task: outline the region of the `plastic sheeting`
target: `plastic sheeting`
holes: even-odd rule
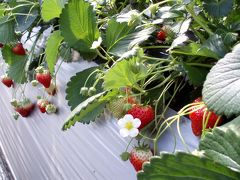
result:
[[[10,167],[16,179],[21,180],[136,180],[136,172],[129,162],[123,162],[118,156],[125,150],[128,140],[121,137],[118,132],[116,121],[109,116],[89,125],[83,125],[78,123],[72,128],[64,133],[61,129],[64,121],[70,112],[69,108],[65,99],[65,90],[66,84],[71,76],[87,67],[93,66],[93,63],[82,62],[80,63],[63,64],[58,74],[57,85],[58,83],[58,95],[51,100],[59,107],[59,114],[55,114],[51,115],[43,114],[36,110],[29,118],[19,118],[16,122],[12,116],[13,110],[10,103],[12,91],[4,86],[0,84],[0,100],[1,104],[0,109],[0,142]],[[187,142],[192,150],[197,147],[198,141],[192,134],[188,119],[182,123],[184,137],[187,137]],[[160,150],[172,151],[174,147],[174,142],[172,136],[165,134],[160,142]],[[31,85],[27,85],[25,94],[35,100],[37,95],[41,95],[39,90],[32,88]],[[184,149],[181,142],[178,139],[176,149]]]

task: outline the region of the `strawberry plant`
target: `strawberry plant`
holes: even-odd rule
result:
[[[160,1],[142,0],[120,1],[112,0],[104,1],[82,0],[55,0],[35,1],[12,0],[0,3],[1,7],[5,7],[0,13],[0,46],[3,58],[8,67],[4,70],[8,77],[4,84],[11,88],[13,82],[20,86],[30,82],[47,96],[54,96],[57,92],[56,78],[63,61],[69,62],[69,59],[93,61],[96,66],[79,72],[71,78],[67,85],[66,92],[66,99],[72,111],[63,125],[62,130],[68,130],[78,122],[89,124],[102,115],[106,108],[115,117],[120,128],[119,133],[125,137],[128,136],[149,144],[153,147],[153,155],[160,155],[157,144],[162,135],[175,121],[179,125],[182,116],[189,116],[191,122],[194,135],[199,136],[202,141],[211,137],[207,134],[215,131],[216,126],[225,125],[240,127],[236,119],[240,114],[237,104],[239,100],[239,38],[240,22],[238,13],[240,9],[239,1],[228,0],[216,1],[196,0],[192,1],[184,0],[170,0]],[[198,162],[202,168],[205,163],[214,164],[208,159],[195,157],[191,155],[179,153],[178,155],[167,155],[151,160],[150,170],[155,172],[154,168],[162,159],[165,166],[167,159],[176,164],[189,160]],[[58,109],[43,97],[37,104],[41,112],[55,113]],[[16,88],[13,97],[22,102],[26,99],[23,88]],[[219,161],[218,167],[224,169],[227,177],[232,174],[233,179],[240,176],[226,167]],[[178,112],[174,117],[165,117],[170,107]],[[139,179],[146,179],[145,172],[139,174]],[[184,138],[181,134],[178,125],[178,133],[184,144]],[[184,168],[177,176],[186,173]],[[198,97],[202,97],[202,100],[192,101]],[[145,170],[149,177],[154,175]],[[21,114],[18,108],[14,106],[15,110]],[[165,173],[166,178],[170,175]],[[132,142],[131,140],[126,150]],[[208,153],[209,158],[212,153]],[[30,42],[30,46],[26,45]]]

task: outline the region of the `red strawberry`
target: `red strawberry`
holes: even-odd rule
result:
[[[37,72],[36,75],[36,80],[40,83],[46,88],[49,88],[51,84],[51,78],[52,80],[50,72],[47,70],[42,71],[44,72]]]
[[[2,77],[1,75],[1,80],[3,84],[10,88],[12,85],[13,87],[13,80],[9,77],[7,75],[3,75]]]
[[[130,153],[130,157],[129,159],[131,163],[134,167],[136,171],[138,171],[142,170],[142,167],[143,163],[149,161],[150,157],[154,156],[153,155],[152,151],[148,148],[144,147],[146,148],[141,147],[137,147],[133,149],[132,150]]]
[[[166,39],[166,32],[162,30],[161,29],[158,33],[157,31],[157,39],[160,41],[165,41]]]
[[[17,45],[16,43],[16,46],[12,48],[12,52],[17,55],[26,55],[26,52],[24,48],[23,47],[22,43],[18,43]]]
[[[1,43],[0,44],[0,48],[3,48],[4,45]]]
[[[153,108],[150,106],[149,105],[147,106],[137,105],[137,104],[133,106],[127,113],[127,114],[131,114],[134,118],[136,118],[140,119],[141,123],[141,127],[140,125],[139,129],[145,128],[144,127],[148,124],[155,118],[155,114]]]
[[[208,111],[207,106],[204,106],[204,107],[195,111],[190,113],[189,116],[190,120],[192,121],[191,126],[192,126],[192,130],[195,136],[199,136],[202,134],[203,126],[202,128],[203,122],[204,113],[206,110],[206,113],[204,123],[207,118],[210,111]],[[219,117],[218,115],[217,115],[213,112],[212,111],[208,121],[206,128],[207,129],[209,129],[214,127]],[[197,99],[193,101],[195,102],[193,103],[202,102],[202,98],[197,98]],[[221,117],[216,125],[220,125],[222,123],[223,119]],[[193,109],[194,111],[194,106]]]
[[[16,112],[17,112],[23,117],[28,117],[30,115],[34,108],[34,104],[32,103],[27,99],[28,100],[24,100],[24,101],[19,103],[19,105],[15,108]]]
[[[49,103],[48,100],[44,99],[40,99],[37,101],[37,105],[39,109],[42,113],[45,113],[46,111],[46,107]]]

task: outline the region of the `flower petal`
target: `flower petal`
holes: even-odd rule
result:
[[[123,129],[119,129],[121,130],[119,131],[121,136],[123,137],[127,137],[129,134],[129,130],[125,129],[127,128],[121,128]]]
[[[129,123],[129,120],[133,120],[134,119],[132,115],[130,114],[126,114],[123,118],[127,120],[128,120]]]
[[[127,122],[127,120],[123,118],[122,118],[120,119],[119,119],[117,123],[118,123],[118,124],[121,128],[125,127],[125,125]]]
[[[136,118],[133,120],[133,126],[136,128],[140,127],[141,123],[140,119]]]
[[[129,132],[129,136],[134,137],[135,137],[139,134],[139,130],[135,128],[131,129]]]

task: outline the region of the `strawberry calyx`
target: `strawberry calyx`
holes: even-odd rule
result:
[[[46,111],[48,114],[52,114],[57,112],[57,107],[53,104],[47,104],[46,107]]]
[[[44,72],[45,68],[42,66],[38,66],[35,70],[36,73],[38,73],[42,74]]]

